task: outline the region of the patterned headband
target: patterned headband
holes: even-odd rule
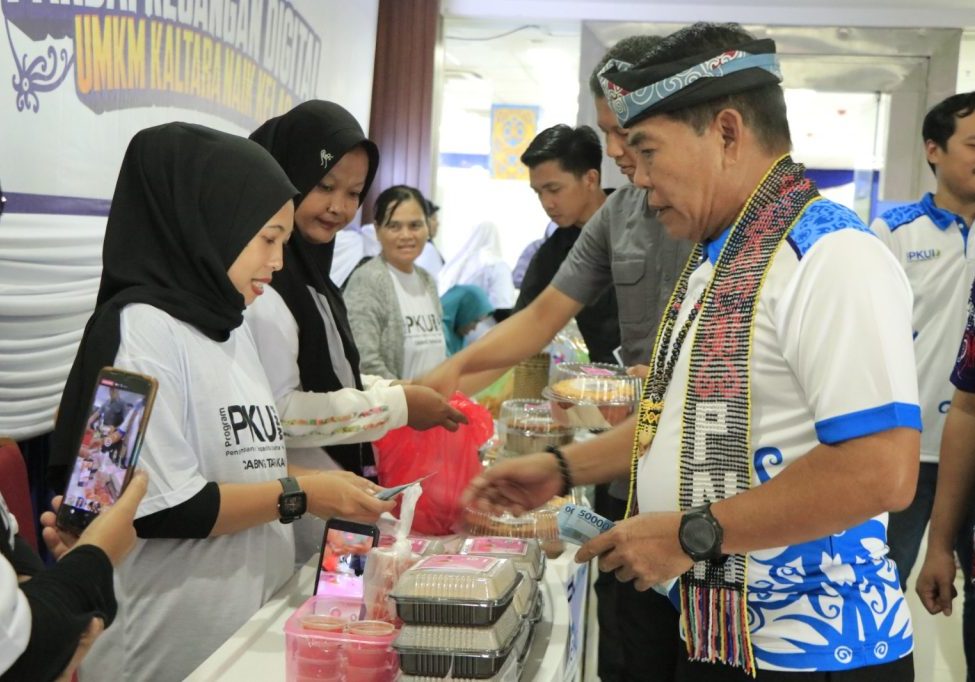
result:
[[[774,52],[753,53],[740,49],[728,50],[695,65],[668,76],[653,79],[649,84],[633,89],[628,89],[618,81],[639,79],[639,67],[623,61],[611,60],[599,71],[598,78],[608,104],[616,115],[620,125],[625,127],[653,113],[663,113],[763,85],[783,81],[778,61]],[[659,71],[659,67],[650,67],[647,71]],[[726,79],[737,73],[737,79]],[[695,93],[688,93],[692,85]]]

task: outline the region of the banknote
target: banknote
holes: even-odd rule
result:
[[[560,508],[557,517],[560,539],[578,544],[584,544],[598,535],[609,530],[614,526],[613,522],[597,514],[588,508],[570,503]]]
[[[373,495],[378,499],[383,500],[387,500],[391,499],[402,492],[409,487],[420,483],[433,474],[428,474],[411,482],[383,489]]]

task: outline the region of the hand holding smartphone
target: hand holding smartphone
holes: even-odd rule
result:
[[[79,438],[78,455],[57,515],[56,526],[78,536],[94,520],[98,513],[116,502],[128,484],[134,471],[157,388],[156,379],[106,366],[99,373],[85,424]]]

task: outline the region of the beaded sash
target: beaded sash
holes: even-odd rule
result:
[[[684,510],[731,497],[751,487],[753,461],[750,455],[751,392],[749,371],[755,314],[760,291],[774,255],[805,207],[819,196],[812,182],[804,178],[804,168],[786,155],[777,160],[750,197],[732,227],[707,285],[675,337],[675,325],[687,294],[688,280],[703,256],[703,247],[698,244],[686,265],[660,325],[640,405],[632,455],[628,516],[638,513],[635,490],[639,458],[650,448],[664,404],[664,398],[684,341],[696,319],[700,318],[692,343],[688,384],[683,403],[679,485],[680,510]],[[690,659],[726,663],[756,674],[749,633],[746,592],[747,557],[733,554],[722,563],[700,562],[681,577],[681,617]]]

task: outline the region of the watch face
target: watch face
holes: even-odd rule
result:
[[[692,518],[687,520],[683,527],[681,537],[683,543],[688,551],[692,554],[704,554],[710,552],[714,547],[717,541],[717,535],[715,527],[705,519],[701,518]]]
[[[290,495],[282,496],[280,504],[280,512],[282,516],[289,517],[300,516],[305,512],[306,502],[304,495]]]

